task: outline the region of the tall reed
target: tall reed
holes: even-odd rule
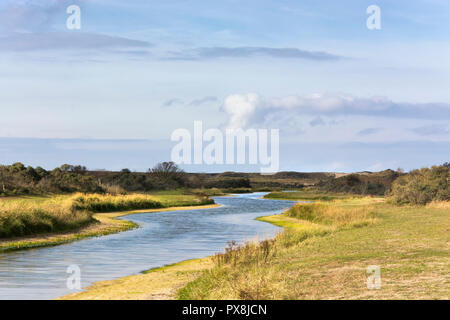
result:
[[[53,200],[40,202],[26,201],[4,201],[0,202],[0,238],[28,235],[42,233],[68,230],[84,226],[95,221],[91,213],[85,210],[78,210],[74,208],[70,199],[60,200]]]
[[[92,212],[109,212],[131,210],[145,209],[162,208],[163,206],[160,201],[157,201],[153,196],[137,194],[129,195],[117,195],[77,194],[72,197],[72,208],[76,210],[86,210]]]

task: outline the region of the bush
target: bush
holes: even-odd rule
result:
[[[0,192],[4,195],[14,195],[38,193],[60,193],[83,192],[102,192],[104,191],[96,180],[88,174],[85,167],[81,166],[74,166],[66,164],[51,171],[47,171],[40,167],[34,168],[30,166],[26,167],[19,162],[9,166],[0,165]]]
[[[322,181],[317,184],[320,190],[328,192],[341,193],[347,193],[365,195],[383,195],[388,191],[389,191],[393,182],[400,174],[399,172],[388,170],[374,173],[369,172],[363,173],[356,173],[336,178],[330,177]]]
[[[233,189],[249,189],[251,188],[250,181],[248,178],[216,178],[218,179],[213,179],[207,183],[206,182],[206,187],[209,188]]]
[[[405,204],[424,205],[432,201],[450,201],[450,169],[446,166],[434,166],[431,168],[423,168],[419,170],[414,170],[407,174],[398,178],[393,184],[391,193],[390,194],[390,199],[393,203],[400,204]]]

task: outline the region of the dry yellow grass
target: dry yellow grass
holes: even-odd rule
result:
[[[285,231],[277,236],[268,250],[256,244],[249,244],[244,248],[238,248],[225,259],[223,259],[212,268],[203,272],[201,276],[187,285],[177,293],[180,299],[448,299],[450,295],[450,211],[447,204],[432,204],[426,207],[400,207],[375,201],[371,204],[339,203],[340,207],[332,208],[317,206],[310,207],[313,213],[297,208],[293,213],[306,219],[302,220],[286,215],[265,217],[260,219],[285,227]],[[381,270],[382,287],[378,290],[369,290],[366,285],[367,276],[366,269],[370,265],[378,265]],[[372,211],[376,217],[376,223],[361,224],[359,220],[373,219]]]
[[[426,205],[427,208],[444,209],[450,209],[450,201],[433,201]]]
[[[72,294],[59,298],[61,300],[167,300],[175,298],[176,291],[199,276],[202,271],[213,266],[210,258],[203,259],[188,260],[176,264],[147,271],[142,274],[129,276],[114,280],[103,281],[95,283],[82,292]]]
[[[300,203],[287,210],[283,215],[290,217],[336,228],[349,227],[367,225],[375,222],[376,221],[374,212],[372,207],[366,206],[343,206],[341,205],[317,202],[308,204]]]
[[[49,232],[62,231],[79,228],[93,222],[92,214],[86,210],[80,210],[74,207],[74,199],[62,196],[45,199],[39,199],[33,200],[19,199],[7,201],[0,201],[0,238],[10,237]]]

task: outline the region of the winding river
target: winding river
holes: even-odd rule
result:
[[[265,193],[250,194],[213,198],[221,207],[206,209],[133,214],[122,218],[139,224],[140,228],[129,231],[70,243],[64,245],[0,254],[0,299],[51,299],[77,291],[68,289],[66,283],[69,276],[66,269],[71,265],[78,265],[81,271],[81,285],[85,287],[96,281],[112,279],[138,273],[144,270],[188,259],[204,257],[223,251],[228,241],[235,240],[242,243],[246,240],[259,239],[272,237],[281,229],[270,224],[254,220],[256,217],[280,213],[286,208],[291,206],[293,202],[288,201],[260,199]]]

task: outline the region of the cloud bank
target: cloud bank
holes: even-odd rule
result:
[[[72,0],[58,0],[36,1],[30,0],[26,1],[17,0],[13,1],[9,1],[3,10],[0,10],[0,30],[4,32],[39,32],[51,30],[53,24],[56,20],[60,20],[64,23],[66,16],[66,8],[71,4],[79,5],[82,1]]]
[[[2,10],[0,10],[0,51],[6,52],[46,50],[98,49],[113,48],[139,48],[152,46],[149,42],[130,39],[122,37],[85,32],[66,30],[65,25],[68,15],[65,11],[69,5],[77,4],[80,5],[84,1],[64,0],[32,1],[17,1],[8,5]]]
[[[247,94],[236,94],[228,96],[224,101],[222,109],[228,115],[229,119],[227,126],[244,128],[255,126],[267,126],[274,123],[289,123],[294,119],[306,115],[318,116],[323,115],[331,116],[342,115],[349,116],[354,115],[376,117],[440,120],[450,119],[450,104],[440,103],[399,103],[383,97],[362,98],[341,94],[314,94],[307,96],[289,96],[278,98],[266,98],[254,93]],[[322,124],[320,120],[310,122],[311,126]],[[361,134],[374,134],[374,130],[367,132],[361,132]]]
[[[11,35],[0,37],[0,51],[23,51],[46,50],[61,50],[84,49],[98,49],[126,47],[147,47],[151,46],[149,42],[135,40],[114,36],[80,32],[45,32],[43,33],[15,33]]]
[[[172,52],[168,59],[175,60],[202,60],[222,58],[243,58],[259,56],[266,56],[274,58],[289,59],[302,59],[320,61],[332,61],[342,59],[342,56],[320,51],[309,51],[296,48],[282,48],[260,47],[200,47],[202,48],[189,49],[184,51]]]

